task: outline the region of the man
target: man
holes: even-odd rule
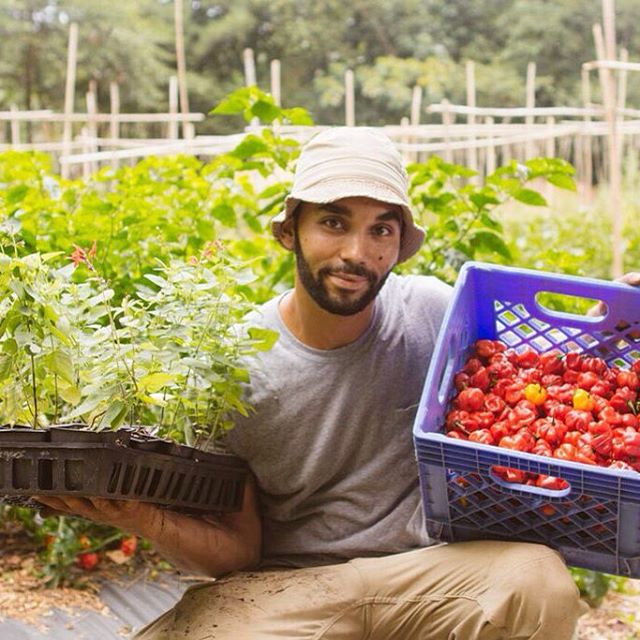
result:
[[[146,506],[97,500],[49,499],[47,505],[113,524],[151,539],[159,551],[183,567],[222,578],[189,590],[175,607],[138,634],[139,639],[207,638],[268,640],[273,638],[487,640],[518,638],[569,640],[581,610],[577,589],[558,554],[542,545],[486,541],[432,546],[424,529],[411,429],[428,364],[450,295],[450,288],[432,277],[392,275],[392,268],[418,251],[425,233],[414,224],[407,194],[407,176],[393,143],[375,130],[338,128],[319,133],[302,151],[285,211],[273,223],[274,236],[297,257],[295,288],[267,303],[251,321],[280,332],[274,349],[252,362],[248,399],[256,412],[229,433],[229,447],[249,462],[255,479],[247,489],[242,512],[219,519],[196,519]]]

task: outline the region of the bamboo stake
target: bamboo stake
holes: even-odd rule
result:
[[[175,0],[174,10],[175,34],[175,42],[180,108],[184,118],[182,122],[182,132],[184,138],[192,138],[194,133],[193,127],[186,116],[189,112],[186,72],[186,62],[184,38],[184,7],[183,0]]]
[[[410,116],[410,123],[412,127],[417,127],[420,123],[422,104],[422,96],[423,92],[420,86],[416,85],[413,89],[412,96]],[[412,154],[412,161],[418,161],[418,151]],[[416,141],[413,137],[410,141],[414,142]]]
[[[584,196],[590,200],[591,196],[593,181],[593,152],[591,136],[582,134],[579,138],[581,142],[583,153],[583,181],[585,189]],[[588,70],[583,68],[582,71],[582,96],[585,113],[583,119],[585,130],[588,130],[591,122],[591,116],[586,112],[591,105],[591,91],[590,78]]]
[[[466,62],[466,91],[467,105],[472,108],[476,108],[476,95],[475,72],[475,66],[474,62],[470,60]],[[477,153],[475,148],[472,147],[467,150],[467,164],[469,168],[476,171],[478,170]],[[466,119],[469,125],[475,125],[475,115],[471,111]],[[473,142],[476,137],[471,137],[468,141]]]
[[[554,133],[555,123],[555,118],[551,116],[546,118],[546,123],[549,130],[549,136],[545,142],[545,153],[546,157],[555,157],[556,153],[555,137]],[[553,199],[554,191],[551,184],[547,182],[545,185],[546,193],[546,199],[550,202],[550,206],[553,206]]]
[[[489,175],[493,173],[496,169],[496,153],[495,146],[493,143],[493,131],[494,119],[491,117],[487,117],[485,121],[489,129],[487,133],[487,137],[490,144],[487,148],[486,155],[486,174]]]
[[[609,69],[603,68],[600,75],[602,84],[604,102],[609,133],[607,139],[609,167],[609,182],[612,223],[612,249],[613,255],[612,274],[614,278],[620,277],[623,273],[624,268],[623,264],[624,260],[622,241],[622,230],[621,174],[619,160],[616,105],[616,87],[615,76]],[[603,20],[605,27],[605,39],[599,24],[594,27],[594,35],[599,59],[615,60],[615,26],[614,9],[612,0],[603,0]]]
[[[120,97],[119,86],[117,82],[113,81],[110,84],[110,113],[112,117],[110,123],[109,130],[111,138],[116,139],[120,138],[120,126],[117,117],[120,111]]]
[[[117,119],[120,109],[120,99],[119,86],[117,82],[113,81],[110,84],[110,112],[112,117],[109,128],[111,141],[117,141],[120,137],[120,126]],[[118,159],[114,158],[111,165],[115,168],[117,168],[119,164]]]
[[[529,62],[527,67],[526,84],[526,108],[533,110],[535,107],[535,92],[536,70],[536,64],[533,62]],[[532,158],[535,154],[534,143],[530,141],[525,144],[525,158],[528,159]],[[525,117],[526,127],[529,131],[534,123],[534,118],[532,114]]]
[[[64,156],[69,155],[73,128],[72,122],[68,117],[72,114],[74,109],[75,88],[77,57],[78,33],[78,27],[77,23],[71,23],[69,30],[66,79],[65,89],[64,110],[65,118],[63,126],[63,141],[65,145],[62,155]],[[69,174],[69,165],[62,163],[61,172],[63,178],[68,178]]]
[[[93,78],[89,83],[89,90],[86,95],[87,115],[87,126],[86,130],[87,134],[87,147],[90,154],[98,151],[97,139],[98,137],[98,130],[95,116],[97,113],[97,83]],[[89,167],[90,172],[93,173],[96,171],[96,167],[95,163],[91,163]]]
[[[407,162],[411,161],[411,153],[407,149],[410,143],[410,121],[408,117],[402,116],[400,125],[402,133],[401,134],[402,155],[405,161]]]
[[[21,144],[20,133],[20,124],[17,119],[12,117],[10,123],[11,137],[11,141],[12,147]],[[10,107],[10,111],[14,114],[18,112],[18,108],[14,103]]]
[[[248,87],[257,86],[257,81],[255,63],[253,48],[245,48],[243,51],[243,63],[245,79],[245,86]],[[259,125],[259,118],[255,117],[250,120],[250,125],[255,127]]]
[[[416,84],[413,89],[411,107],[411,111],[410,122],[412,126],[418,126],[420,123],[422,100],[422,88]]]
[[[555,118],[551,117],[547,117],[546,121],[547,127],[548,125],[550,135],[545,144],[545,155],[548,157],[554,157],[556,153],[555,144],[555,137],[553,132],[555,125]]]
[[[279,59],[275,59],[271,61],[270,68],[271,94],[276,105],[281,106],[281,64]]]
[[[169,113],[174,117],[178,112],[178,82],[176,76],[172,75],[169,80]],[[178,139],[178,120],[174,118],[169,120],[167,134],[169,139]]]
[[[349,69],[345,72],[345,118],[346,126],[355,126],[355,99],[354,78],[354,74],[353,70]]]
[[[621,126],[624,120],[624,113],[626,105],[627,85],[627,69],[621,69],[618,73],[617,113],[617,125],[619,165],[622,167],[622,163],[624,156],[624,139],[621,133]],[[622,48],[620,53],[622,62],[628,62],[628,51],[626,48]]]
[[[444,153],[445,161],[451,163],[453,160],[453,153],[450,144],[451,143],[450,128],[453,123],[453,114],[448,109],[449,101],[445,99],[441,102],[443,107],[442,114],[442,122],[444,130],[444,137],[445,149]]]
[[[245,80],[245,86],[249,87],[257,85],[256,76],[256,72],[254,54],[253,49],[249,48],[245,48],[243,51],[243,60]]]

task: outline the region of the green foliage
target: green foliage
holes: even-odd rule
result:
[[[409,111],[411,89],[416,84],[423,87],[428,102],[446,97],[453,102],[464,102],[464,66],[467,60],[475,60],[478,105],[502,107],[524,104],[526,64],[537,63],[537,105],[580,105],[580,64],[595,58],[591,25],[601,20],[601,0],[569,0],[554,3],[538,0],[391,0],[375,3],[357,0],[347,3],[334,0],[312,3],[289,0],[201,0],[185,4],[184,28],[190,107],[202,112],[244,83],[242,58],[245,47],[255,50],[258,84],[267,88],[271,59],[282,60],[282,94],[285,104],[311,104],[316,121],[328,124],[344,122],[344,70],[355,69],[358,122],[372,124],[396,122]],[[14,102],[21,108],[50,108],[61,111],[65,80],[69,21],[79,23],[79,39],[76,110],[84,110],[82,98],[91,80],[97,80],[100,111],[109,111],[108,83],[118,81],[123,112],[166,111],[168,78],[175,73],[173,3],[161,0],[139,0],[135,2],[98,3],[93,0],[0,0],[0,100],[6,105]],[[632,52],[640,47],[639,12],[637,0],[616,0],[617,44]],[[199,130],[236,131],[234,120],[217,118],[198,125]],[[631,105],[640,97],[637,83],[629,83],[627,97]],[[598,82],[593,81],[594,98],[597,102]]]
[[[35,427],[76,420],[98,429],[116,428],[126,421],[131,425],[152,425],[159,435],[193,444],[196,438],[214,439],[230,426],[231,412],[247,413],[241,386],[249,374],[239,365],[241,357],[272,345],[272,336],[238,331],[237,326],[252,306],[238,288],[253,277],[227,255],[222,243],[208,245],[200,257],[158,265],[153,273],[146,274],[147,283],[115,305],[113,288],[95,271],[90,252],[77,248],[73,256],[75,263],[87,265],[90,275],[83,283],[72,282],[73,264],[56,269],[50,265],[59,255],[34,253],[20,257],[14,243],[13,254],[0,253],[0,297],[2,304],[0,330],[0,422],[4,424],[30,424]]]
[[[627,579],[622,577],[593,571],[580,568],[571,568],[571,572],[575,582],[580,591],[581,596],[590,606],[595,607],[599,606],[602,602],[607,593],[611,590],[622,592],[626,589]]]
[[[95,523],[84,519],[65,517],[42,517],[29,508],[0,505],[0,522],[18,522],[24,531],[33,541],[38,551],[39,563],[36,570],[43,579],[45,586],[54,588],[65,585],[82,586],[82,581],[74,570],[78,554],[97,551],[106,547],[115,541],[121,539],[123,534],[112,527]]]
[[[464,167],[448,163],[433,155],[425,163],[412,165],[408,168],[411,180],[410,194],[418,220],[426,230],[425,244],[421,251],[402,268],[406,271],[435,275],[448,282],[454,282],[459,269],[465,261],[477,259],[512,262],[512,254],[503,237],[503,229],[498,216],[498,208],[509,202],[516,202],[530,206],[546,206],[546,201],[540,193],[528,185],[537,180],[546,180],[559,187],[576,190],[572,177],[574,170],[567,162],[552,158],[535,158],[521,165],[514,161],[498,169],[480,184],[476,184],[476,173]]]

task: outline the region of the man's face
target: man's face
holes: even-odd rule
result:
[[[399,207],[363,197],[350,197],[327,204],[303,203],[298,213],[293,240],[299,281],[316,304],[330,313],[347,316],[361,312],[374,300],[398,258],[402,228],[401,215]]]

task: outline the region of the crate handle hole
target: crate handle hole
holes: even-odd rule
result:
[[[489,475],[492,481],[504,488],[511,490],[516,490],[541,496],[560,498],[565,497],[571,493],[571,486],[569,482],[563,479],[564,487],[559,489],[553,489],[534,486],[522,483],[505,480],[501,475],[504,471],[506,467],[499,467],[493,466],[489,468]]]
[[[602,300],[580,296],[547,291],[539,291],[535,296],[535,302],[540,310],[550,316],[559,317],[584,319],[587,318],[591,321],[599,321],[603,319],[608,315],[609,311],[608,305]]]
[[[454,373],[454,369],[459,349],[458,334],[454,334],[451,339],[449,345],[446,364],[442,371],[438,388],[438,400],[441,405],[444,405],[448,399],[448,391],[450,387],[451,379]]]

